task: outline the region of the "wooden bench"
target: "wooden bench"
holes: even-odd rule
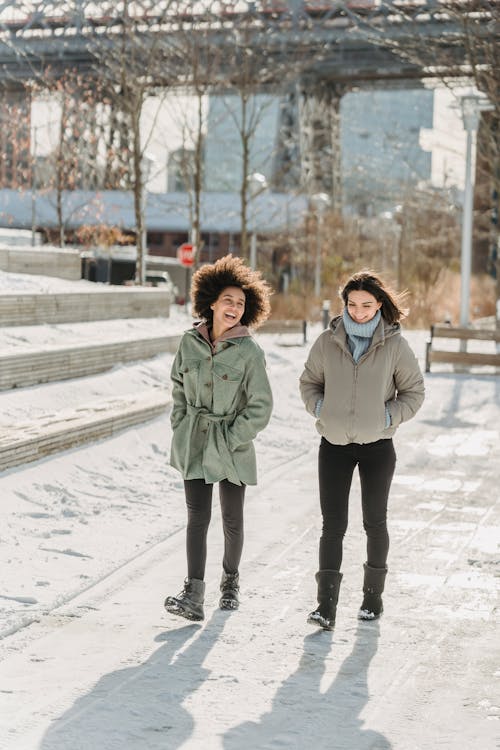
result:
[[[257,333],[283,334],[299,334],[302,338],[302,342],[303,344],[307,343],[307,321],[303,320],[298,320],[284,319],[280,320],[276,319],[268,319],[257,329]]]
[[[492,329],[477,329],[458,327],[454,327],[447,325],[432,325],[430,329],[430,337],[426,345],[426,358],[425,371],[430,372],[431,363],[445,363],[469,366],[486,365],[500,367],[500,352],[481,352],[457,351],[438,349],[434,349],[435,339],[454,339],[463,342],[467,345],[467,341],[472,340],[490,341],[496,344],[500,343],[500,332]]]

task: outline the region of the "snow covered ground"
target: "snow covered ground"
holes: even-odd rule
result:
[[[304,621],[314,602],[320,520],[316,481],[317,433],[299,398],[297,382],[309,347],[296,346],[297,336],[261,335],[276,400],[272,422],[257,440],[260,485],[247,491],[246,541],[242,566],[242,608],[226,614],[216,609],[223,541],[216,501],[209,542],[205,623],[189,624],[163,612],[164,595],[180,590],[185,573],[183,492],[180,476],[168,466],[170,431],[168,414],[110,439],[0,474],[0,748],[7,750],[240,750],[306,748],[344,750],[431,750],[449,748],[492,750],[500,747],[500,677],[498,624],[500,413],[500,379],[492,375],[455,374],[442,368],[426,376],[427,399],[419,415],[397,433],[398,466],[390,502],[391,545],[384,617],[377,623],[357,623],[364,553],[358,482],[354,483],[337,625],[333,633],[314,630]],[[18,419],[43,419],[63,408],[120,395],[167,387],[171,354],[120,367],[102,375],[0,393],[0,427]],[[191,323],[183,310],[174,310],[169,320],[127,321],[0,329],[0,352],[85,340],[92,342],[181,331]],[[56,290],[61,280],[0,274],[0,289]],[[423,362],[425,333],[408,331],[408,337]],[[320,329],[310,329],[310,343]]]

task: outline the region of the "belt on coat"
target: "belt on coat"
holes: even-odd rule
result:
[[[223,415],[214,414],[205,407],[200,407],[187,404],[186,411],[192,421],[191,434],[197,429],[196,423],[201,418],[206,419],[209,424],[209,431],[207,443],[212,446],[217,455],[219,463],[222,463],[227,472],[227,479],[233,483],[237,484],[241,484],[236,468],[234,464],[233,457],[227,445],[226,437],[223,425],[233,422],[236,416],[236,411]],[[210,480],[213,470],[209,462],[210,458],[204,450],[202,462],[203,470],[205,475],[206,481],[217,481],[215,480]],[[186,445],[186,459],[188,457],[190,446]]]

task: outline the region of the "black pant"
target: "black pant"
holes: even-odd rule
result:
[[[373,567],[382,568],[386,565],[389,546],[389,538],[387,528],[387,501],[396,463],[396,456],[392,439],[383,439],[372,443],[362,444],[335,445],[322,438],[319,451],[319,474],[320,502],[323,521],[323,525],[319,548],[319,570],[341,570],[343,540],[348,524],[348,502],[354,469],[358,465],[361,487],[363,524],[367,537],[367,563]]]
[[[207,484],[203,479],[184,480],[186,500],[188,515],[186,544],[188,572],[188,578],[204,579],[207,551],[207,535],[211,517],[213,484]],[[225,572],[232,573],[237,572],[241,558],[244,538],[243,511],[245,490],[245,485],[236,485],[226,480],[222,480],[219,484],[219,491],[224,537],[224,547],[223,568]]]

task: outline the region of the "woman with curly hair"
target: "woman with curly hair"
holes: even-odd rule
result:
[[[200,267],[194,274],[191,289],[193,312],[201,318],[182,338],[171,371],[173,408],[171,413],[172,437],[170,464],[181,472],[184,482],[187,511],[187,574],[182,591],[176,596],[166,597],[165,604],[166,611],[190,620],[204,620],[205,567],[207,552],[207,534],[211,516],[213,483],[218,483],[224,536],[220,609],[238,609],[239,567],[243,545],[243,505],[246,485],[254,485],[257,481],[256,464],[253,440],[269,421],[272,409],[272,395],[266,371],[264,353],[251,336],[249,329],[258,327],[269,315],[271,290],[267,283],[241,259],[227,255],[214,263]]]
[[[308,615],[308,622],[329,631],[334,627],[340,584],[343,540],[347,528],[349,496],[354,471],[357,466],[360,478],[363,521],[367,542],[363,589],[364,597],[357,617],[362,620],[375,620],[383,613],[382,594],[386,577],[389,540],[386,521],[388,497],[396,462],[392,438],[400,424],[412,418],[424,401],[424,381],[416,357],[401,333],[400,321],[407,313],[403,306],[404,294],[396,294],[373,271],[363,270],[350,277],[340,292],[344,307],[342,315],[334,318],[313,345],[300,380],[301,395],[308,412],[316,418],[316,427],[321,437],[319,452],[319,492],[323,525],[319,546],[319,569],[316,574],[318,607]]]

